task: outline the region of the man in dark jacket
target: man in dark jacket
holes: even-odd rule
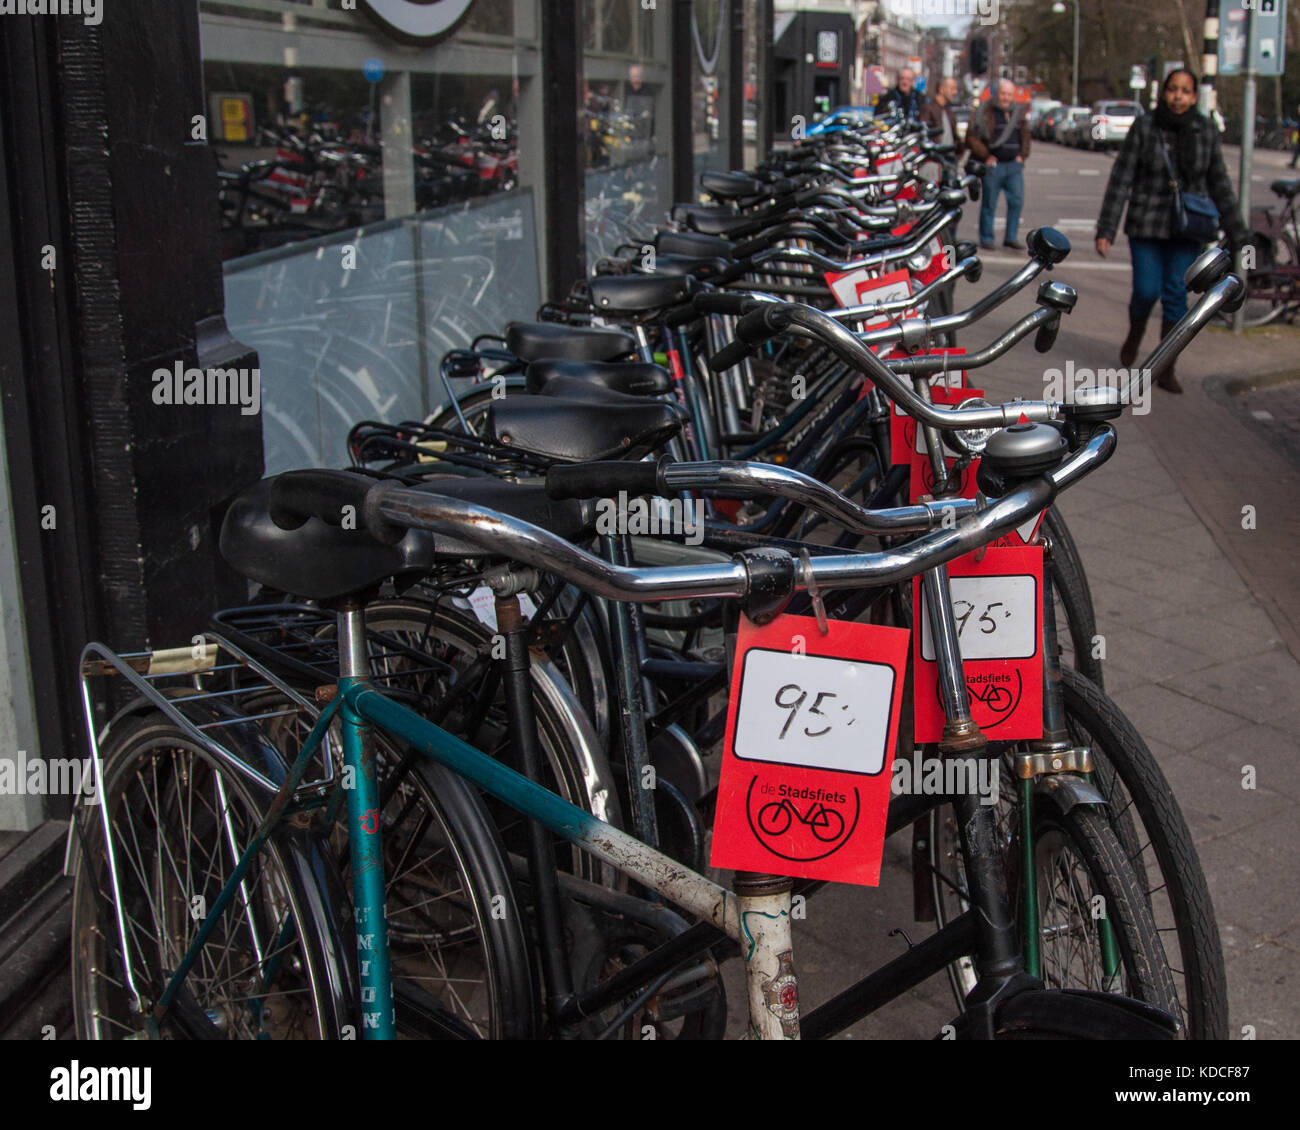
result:
[[[915,120],[919,118],[924,102],[923,96],[915,89],[915,74],[909,67],[899,69],[896,87],[888,91],[880,97],[875,109],[876,116],[881,116],[891,113],[900,113],[906,119]]]
[[[1014,83],[1004,79],[998,82],[995,95],[975,112],[967,132],[967,141],[972,157],[985,163],[980,218],[980,246],[986,250],[994,247],[994,228],[999,195],[1005,191],[1007,198],[1007,224],[1003,246],[1018,250],[1024,247],[1017,237],[1024,198],[1023,169],[1030,152],[1031,144],[1026,104],[1016,104]]]
[[[965,150],[965,144],[959,136],[954,105],[958,96],[958,84],[955,78],[947,77],[940,80],[934,99],[929,102],[922,108],[919,118],[920,122],[933,130],[941,131],[931,138],[940,144],[951,144],[955,145],[954,158],[960,159]]]

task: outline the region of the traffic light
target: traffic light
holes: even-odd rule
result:
[[[987,37],[974,37],[970,42],[970,72],[974,77],[987,73],[989,62],[989,45]]]

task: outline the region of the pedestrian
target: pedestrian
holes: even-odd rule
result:
[[[1294,169],[1297,167],[1297,159],[1300,158],[1300,128],[1296,128],[1296,139],[1292,157],[1289,164],[1289,168]],[[1298,116],[1300,114],[1300,105],[1297,109]]]
[[[1004,78],[998,82],[995,95],[977,109],[967,130],[967,144],[973,157],[985,163],[979,224],[981,248],[995,248],[994,235],[995,221],[1000,193],[1005,193],[1007,200],[1007,221],[1003,246],[1020,251],[1024,246],[1017,238],[1024,199],[1024,165],[1029,156],[1031,144],[1026,103],[1015,103],[1015,85]]]
[[[958,96],[958,81],[952,77],[946,77],[940,80],[934,99],[927,103],[920,112],[919,121],[931,129],[939,131],[937,135],[932,134],[933,140],[943,145],[952,144],[954,148],[953,159],[959,160],[965,150],[964,142],[958,133],[955,106]]]
[[[924,104],[923,96],[915,89],[915,73],[911,68],[903,67],[898,72],[896,86],[882,95],[878,101],[875,110],[876,117],[880,117],[890,113],[898,113],[906,120],[918,120]]]
[[[1133,269],[1133,288],[1129,306],[1130,328],[1120,351],[1121,365],[1129,368],[1135,360],[1149,316],[1158,298],[1162,305],[1162,340],[1188,309],[1184,275],[1206,241],[1181,234],[1178,229],[1175,184],[1185,200],[1188,195],[1208,196],[1218,210],[1220,223],[1234,249],[1248,242],[1222,156],[1219,135],[1211,120],[1197,110],[1197,78],[1183,68],[1171,71],[1164,81],[1158,106],[1134,122],[1113,166],[1096,229],[1096,249],[1103,258],[1109,254],[1126,204],[1125,232],[1129,240]],[[1159,386],[1173,393],[1183,392],[1172,366],[1156,380]]]

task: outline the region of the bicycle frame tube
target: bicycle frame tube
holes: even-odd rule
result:
[[[338,627],[343,676],[340,682],[346,795],[357,949],[361,990],[362,1039],[394,1039],[396,1034],[389,941],[386,917],[386,890],[381,838],[381,822],[374,746],[369,727],[345,694],[348,689],[367,686],[370,672],[363,609],[351,608],[339,612]]]

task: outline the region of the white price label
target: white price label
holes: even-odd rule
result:
[[[963,660],[1031,658],[1037,651],[1036,627],[1039,598],[1037,579],[1029,575],[950,577],[949,588],[958,635],[958,643]],[[921,616],[922,638],[922,658],[929,661],[936,660],[927,602],[923,595]]]
[[[739,759],[877,775],[885,764],[895,671],[886,664],[752,648],[745,656],[737,707],[734,753]]]
[[[498,628],[495,607],[495,595],[488,586],[480,586],[469,595],[468,602],[480,622],[494,632]],[[527,593],[520,593],[519,597],[521,609],[525,618],[530,620],[536,611],[536,606]]]
[[[828,272],[825,276],[827,282],[841,308],[861,305],[860,292],[877,277],[875,273],[867,268],[857,268],[842,274]]]

